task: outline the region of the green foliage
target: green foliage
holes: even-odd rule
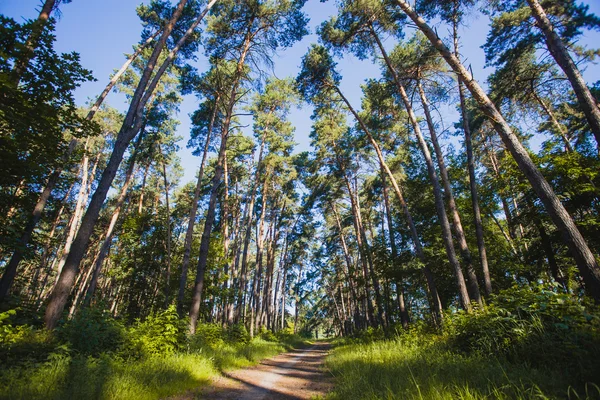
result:
[[[186,337],[188,322],[179,318],[173,306],[166,310],[150,315],[145,321],[137,321],[128,328],[99,309],[83,309],[54,335],[48,331],[12,323],[17,310],[0,313],[0,399],[156,399],[168,397],[192,389],[196,390],[209,383],[220,371],[251,366],[261,360],[305,343],[290,331],[275,335],[265,330],[262,335],[274,341],[255,338],[251,341],[244,325],[234,325],[225,329],[217,324],[200,324],[194,337]]]
[[[244,324],[235,324],[228,327],[226,331],[226,336],[228,341],[234,343],[247,344],[250,342],[251,338]]]
[[[560,292],[553,286],[535,286],[531,287],[515,287],[500,292],[490,298],[490,304],[469,314],[461,312],[447,315],[443,333],[435,332],[423,323],[413,324],[409,330],[398,329],[397,334],[392,340],[377,340],[383,337],[372,330],[358,333],[356,337],[337,341],[337,348],[327,362],[337,380],[337,386],[331,398],[475,399],[493,398],[512,399],[598,398],[600,392],[598,388],[600,372],[600,314],[596,307],[571,295]]]
[[[186,324],[185,320],[180,320],[177,314],[175,306],[171,305],[168,309],[149,316],[145,321],[137,323],[129,329],[128,345],[125,352],[135,356],[148,356],[172,354],[181,348],[185,340]]]
[[[265,327],[261,327],[259,333],[259,335],[263,340],[273,342],[279,341],[276,335]]]
[[[571,374],[584,381],[593,381],[600,371],[600,313],[592,304],[582,304],[579,300],[568,294],[556,292],[556,288],[540,286],[531,288],[516,287],[502,291],[491,298],[491,304],[483,309],[477,309],[470,315],[460,312],[448,319],[447,332],[450,348],[467,353],[478,353],[484,356],[504,357],[513,362],[528,363],[533,366],[558,365],[568,368]]]
[[[355,339],[359,342],[370,343],[376,340],[381,340],[385,338],[384,331],[380,328],[368,327],[368,328],[357,332],[356,338]]]
[[[217,347],[225,343],[224,339],[225,333],[223,329],[220,325],[216,324],[204,323],[200,323],[196,329],[196,333],[190,340],[192,347],[196,347],[199,348],[204,346],[211,347]]]
[[[0,314],[0,365],[11,366],[17,364],[25,364],[33,362],[40,362],[46,360],[52,352],[56,350],[58,344],[54,337],[50,332],[43,330],[37,330],[29,325],[19,325],[12,323],[12,319],[17,315],[17,310],[13,309]]]
[[[70,347],[77,352],[83,355],[88,355],[97,356],[103,353],[109,353],[117,351],[124,342],[125,336],[125,329],[123,325],[103,310],[98,308],[84,308],[78,312],[76,316],[59,330],[58,335],[69,343]]]
[[[34,21],[19,23],[0,14],[0,93],[0,160],[0,210],[2,217],[0,227],[2,245],[10,247],[18,244],[14,241],[21,234],[23,221],[19,218],[3,218],[12,207],[27,211],[20,216],[29,216],[32,203],[39,195],[39,185],[45,184],[50,171],[64,163],[64,157],[70,138],[74,135],[81,137],[92,133],[97,130],[96,126],[78,115],[73,94],[82,83],[93,80],[91,72],[81,67],[78,53],[59,54],[54,50],[55,38],[54,33],[55,21],[51,18],[40,31],[35,48],[31,54],[31,44],[27,44],[32,31],[39,29]],[[23,62],[27,68],[20,74],[16,72],[15,66]]]
[[[10,344],[14,343],[18,341],[22,338],[24,331],[28,330],[29,326],[18,326],[14,327],[9,323],[11,318],[16,315],[16,309],[12,309],[5,312],[0,313],[0,343],[5,344]]]
[[[284,344],[289,348],[297,348],[306,346],[309,342],[304,338],[303,338],[298,335],[294,334],[293,329],[291,328],[286,328],[276,332],[275,335],[280,343]]]

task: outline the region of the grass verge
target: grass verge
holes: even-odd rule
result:
[[[600,399],[600,389],[594,383],[569,382],[568,374],[560,364],[534,368],[526,363],[521,364],[478,354],[464,354],[450,350],[443,339],[433,335],[418,337],[405,335],[393,340],[377,341],[372,343],[339,344],[325,362],[335,378],[335,389],[326,399],[402,399],[447,400],[462,399],[466,400],[495,399]]]
[[[222,371],[250,366],[265,358],[273,356],[287,350],[291,345],[287,342],[274,342],[256,338],[246,344],[233,344],[221,343],[215,346],[204,346],[183,352],[127,360],[115,355],[103,354],[97,357],[53,353],[47,362],[21,366],[0,370],[0,399],[109,399],[146,400],[163,398],[205,386]]]

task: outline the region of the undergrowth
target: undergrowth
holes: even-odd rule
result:
[[[353,338],[338,340],[334,351],[326,362],[336,381],[335,391],[327,397],[331,399],[440,399],[600,399],[600,314],[595,306],[549,288],[540,287],[535,289],[514,288],[500,293],[491,299],[489,305],[470,314],[458,313],[447,315],[443,331],[435,331],[423,324],[414,324],[408,332],[398,328],[393,333],[376,330],[361,332]]]
[[[222,371],[250,366],[263,359],[303,344],[296,336],[284,331],[275,335],[265,331],[251,340],[244,326],[238,325],[225,329],[215,324],[200,324],[194,336],[186,336],[187,322],[179,319],[174,309],[170,309],[127,327],[96,309],[84,310],[74,319],[52,334],[28,325],[10,324],[17,314],[14,310],[0,314],[0,399],[159,399],[204,386]]]

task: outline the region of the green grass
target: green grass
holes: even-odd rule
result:
[[[442,338],[434,336],[412,337],[406,335],[394,340],[379,341],[368,344],[340,344],[326,360],[327,367],[335,377],[335,391],[328,395],[327,399],[420,399],[428,400],[481,399],[592,399],[600,398],[600,389],[592,383],[569,382],[567,371],[563,371],[559,364],[540,369],[533,368],[525,364],[517,364],[476,354],[466,355],[449,350]],[[578,385],[578,390],[573,389],[571,385]]]
[[[121,358],[104,354],[99,357],[90,357],[62,355],[54,355],[47,362],[21,366],[0,371],[0,399],[109,399],[146,400],[162,398],[205,386],[221,371],[251,366],[264,358],[271,357],[286,350],[290,347],[285,343],[267,341],[256,338],[247,344],[229,344],[223,343],[213,347],[206,346],[184,352],[145,358],[140,360],[125,360]]]

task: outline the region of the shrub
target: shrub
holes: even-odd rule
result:
[[[67,341],[72,349],[84,355],[91,355],[96,356],[102,353],[108,353],[117,351],[124,341],[125,335],[125,329],[123,325],[103,310],[95,308],[84,308],[78,312],[75,317],[58,330],[58,336]]]
[[[236,344],[247,344],[250,342],[251,338],[244,324],[235,324],[230,326],[226,329],[226,337],[228,342]]]
[[[272,342],[276,342],[279,340],[278,339],[273,332],[269,330],[265,327],[261,327],[259,334],[260,338],[261,338],[266,341]]]
[[[208,347],[215,348],[221,346],[225,343],[224,339],[226,335],[223,329],[220,325],[212,323],[207,323],[205,324],[198,324],[196,332],[190,339],[190,344],[192,348],[197,349],[204,347]]]
[[[17,314],[17,310],[13,309],[0,314],[0,363],[4,365],[10,366],[16,363],[23,363],[38,362],[46,360],[51,353],[56,350],[58,343],[53,335],[49,332],[45,330],[38,330],[29,325],[17,325],[12,322]]]
[[[370,343],[377,340],[381,340],[385,338],[385,332],[380,328],[367,327],[369,328],[357,332],[355,338],[358,341],[364,343]]]
[[[125,354],[139,357],[143,356],[171,354],[182,347],[185,342],[186,325],[185,320],[180,320],[176,311],[175,306],[170,306],[168,309],[149,316],[144,322],[139,321],[129,329],[127,348],[123,350]]]
[[[448,346],[464,353],[479,353],[485,356],[503,356],[512,361],[525,362],[538,367],[550,365],[561,365],[567,371],[585,381],[590,381],[595,375],[600,373],[600,314],[596,308],[568,294],[556,292],[553,287],[522,288],[516,287],[500,292],[491,298],[490,305],[482,309],[476,309],[472,314],[458,313],[447,319]]]
[[[284,344],[288,349],[294,348],[303,347],[310,343],[305,339],[296,334],[294,334],[293,329],[288,327],[275,333],[276,338],[279,342]]]

